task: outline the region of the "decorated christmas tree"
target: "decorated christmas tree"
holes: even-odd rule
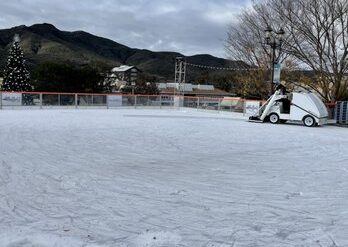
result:
[[[32,87],[29,82],[30,78],[30,75],[27,69],[26,70],[25,62],[22,50],[19,44],[20,40],[19,36],[15,35],[13,44],[9,52],[7,63],[4,73],[4,80],[2,85],[1,90],[6,91],[31,91]]]

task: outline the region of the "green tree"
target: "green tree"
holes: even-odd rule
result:
[[[26,69],[24,57],[23,53],[19,44],[20,40],[18,35],[15,35],[13,44],[9,52],[8,61],[7,59],[7,64],[4,71],[4,80],[1,89],[5,91],[31,91],[32,87],[30,83],[30,75],[27,69]]]
[[[72,66],[65,64],[45,63],[40,65],[34,70],[32,75],[34,88],[35,91],[60,92],[88,92],[95,93],[106,92],[110,91],[110,85],[104,83],[103,77],[98,70],[95,69],[88,66],[83,68],[75,68]]]
[[[155,76],[147,74],[148,73],[140,73],[137,78],[136,83],[134,87],[134,93],[136,94],[149,95],[155,95],[159,94],[159,90],[156,84],[159,80],[159,78]],[[127,84],[120,89],[121,92],[129,94],[133,92],[133,86],[129,84]]]
[[[159,90],[155,82],[148,82],[140,81],[142,82],[137,82],[135,86],[134,87],[134,92],[135,94],[148,95],[155,95],[159,94]],[[133,88],[131,85],[127,85],[123,87],[119,90],[123,93],[125,93],[129,94],[133,92]]]

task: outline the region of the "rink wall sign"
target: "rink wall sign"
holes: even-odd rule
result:
[[[22,94],[20,93],[2,93],[2,106],[21,106],[22,104]]]
[[[256,101],[246,101],[245,104],[245,114],[247,115],[251,115],[249,116],[256,114],[258,111],[260,107],[260,102]]]

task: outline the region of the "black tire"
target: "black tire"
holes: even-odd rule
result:
[[[304,117],[303,120],[303,124],[307,127],[312,127],[316,126],[316,122],[314,118],[311,116],[308,115]]]
[[[280,121],[279,115],[275,113],[273,113],[269,115],[269,121],[273,124],[278,124]]]

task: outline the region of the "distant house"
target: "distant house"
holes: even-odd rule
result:
[[[114,89],[112,90],[115,91],[117,90],[121,87],[127,85],[135,85],[136,82],[139,74],[141,71],[135,66],[121,65],[121,66],[113,68],[108,76],[108,79],[111,80],[111,85]]]
[[[208,109],[217,109],[224,106],[220,105],[222,99],[229,97],[234,96],[234,94],[215,88],[214,85],[203,85],[197,84],[185,83],[182,85],[184,96],[186,97],[183,104],[187,107],[202,107]],[[180,87],[178,83],[158,83],[157,86],[159,88],[162,102],[171,104],[169,103],[173,100],[173,96],[179,94]],[[174,105],[176,104],[174,98]],[[199,100],[197,99],[199,96]]]
[[[205,85],[186,83],[182,85],[182,86],[184,90],[184,95],[186,96],[199,97],[213,97],[211,98],[217,97],[234,96],[234,94],[215,88],[214,85]],[[157,85],[160,91],[160,94],[165,95],[173,95],[178,93],[179,91],[179,84],[177,83],[158,83]]]

